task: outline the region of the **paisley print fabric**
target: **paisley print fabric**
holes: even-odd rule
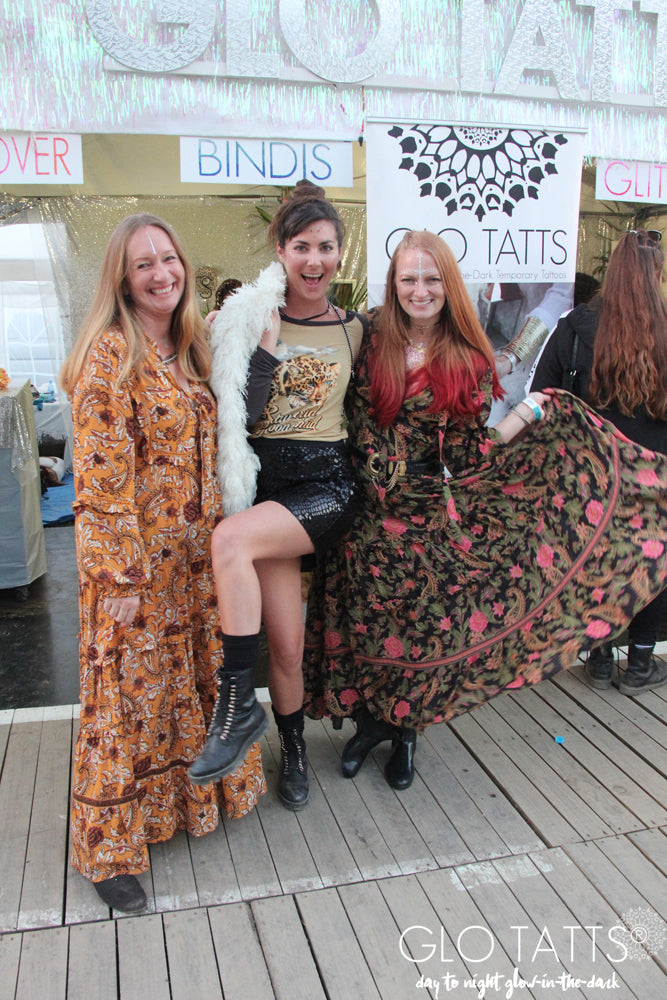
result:
[[[254,745],[238,771],[214,785],[192,786],[186,770],[202,749],[214,702],[222,648],[209,550],[210,536],[222,505],[215,472],[216,404],[205,386],[192,384],[190,394],[177,387],[151,344],[144,379],[134,375],[118,390],[117,381],[126,350],[123,336],[111,330],[93,350],[72,399],[75,436],[75,529],[80,580],[80,729],[75,752],[71,822],[73,866],[94,882],[121,874],[136,874],[149,868],[147,844],[167,840],[179,829],[201,836],[216,828],[221,807],[233,818],[248,813],[265,790],[259,747]],[[105,597],[140,595],[141,609],[132,627],[120,627],[103,609]]]
[[[358,379],[349,396],[349,433],[357,455],[357,472],[362,494],[361,509],[349,534],[318,562],[309,596],[305,658],[306,710],[313,718],[350,716],[363,700],[376,717],[418,728],[450,719],[505,690],[533,684],[573,664],[579,652],[620,634],[635,613],[656,595],[667,580],[667,460],[634,444],[569,393],[555,392],[546,406],[545,418],[531,426],[520,440],[504,445],[495,430],[483,426],[489,411],[489,392],[480,418],[466,426],[453,426],[426,412],[431,399],[427,392],[406,401],[393,427],[381,432],[370,418],[366,341],[358,363]],[[447,470],[446,476],[426,474],[439,459]]]

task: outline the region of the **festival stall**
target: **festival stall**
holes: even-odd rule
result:
[[[125,213],[148,209],[168,219],[182,235],[197,272],[202,311],[211,307],[217,285],[224,277],[251,278],[268,258],[265,223],[285,190],[303,175],[322,185],[340,208],[348,230],[340,290],[377,301],[392,244],[404,227],[430,227],[449,239],[473,287],[574,281],[575,271],[600,277],[614,241],[626,229],[642,225],[662,229],[667,198],[667,24],[667,0],[371,0],[68,0],[48,5],[32,0],[1,0],[3,44],[0,54],[0,367],[43,390],[54,380],[85,309],[108,235]],[[51,428],[68,433],[67,403],[46,404]]]

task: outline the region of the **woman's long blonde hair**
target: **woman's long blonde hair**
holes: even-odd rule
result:
[[[431,254],[442,279],[446,297],[436,332],[427,356],[425,370],[434,397],[433,412],[442,411],[455,418],[469,418],[480,412],[479,382],[485,372],[491,371],[494,399],[504,396],[497,377],[492,346],[479,322],[454,255],[443,239],[428,231],[409,231],[394,250],[387,274],[384,303],[374,319],[373,361],[371,367],[371,396],[375,417],[381,427],[392,422],[411,388],[405,362],[405,349],[409,342],[410,319],[400,304],[396,290],[396,279],[399,257],[404,250],[417,249]]]
[[[90,349],[110,327],[121,329],[127,343],[127,356],[118,379],[118,385],[134,370],[141,375],[147,351],[146,337],[136,319],[133,303],[127,291],[127,246],[130,239],[136,232],[150,226],[162,229],[172,242],[184,268],[185,276],[183,293],[171,319],[171,335],[183,372],[188,379],[202,381],[208,378],[211,368],[211,356],[203,320],[196,302],[194,272],[186,257],[180,238],[166,221],[147,212],[126,217],[115,229],[108,242],[97,286],[92,301],[72,350],[60,371],[60,382],[66,393],[71,394],[83,372]]]

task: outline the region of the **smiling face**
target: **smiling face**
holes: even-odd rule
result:
[[[407,248],[400,251],[396,268],[396,291],[399,303],[414,325],[431,325],[438,320],[445,304],[446,297],[444,284],[434,258],[430,252],[417,248]]]
[[[126,251],[126,275],[125,284],[139,322],[143,324],[147,333],[164,330],[183,294],[185,282],[185,270],[171,239],[163,229],[155,226],[148,226],[135,232],[128,240]]]
[[[342,254],[342,249],[338,242],[336,228],[332,222],[323,220],[313,223],[285,243],[283,247],[277,246],[277,254],[285,269],[287,277],[287,299],[293,302],[300,301],[316,306],[325,300],[328,287],[333,277]]]

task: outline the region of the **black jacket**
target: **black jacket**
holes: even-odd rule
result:
[[[576,373],[571,391],[588,403],[593,355],[593,349],[599,314],[595,305],[582,304],[560,319],[555,329],[545,346],[537,366],[531,385],[533,390],[542,390],[546,388],[569,388],[568,375],[571,369],[575,332],[578,336],[575,367]],[[611,421],[625,436],[651,450],[667,454],[667,421],[653,419],[641,408],[632,418],[622,414],[614,405],[600,412],[603,417]]]

